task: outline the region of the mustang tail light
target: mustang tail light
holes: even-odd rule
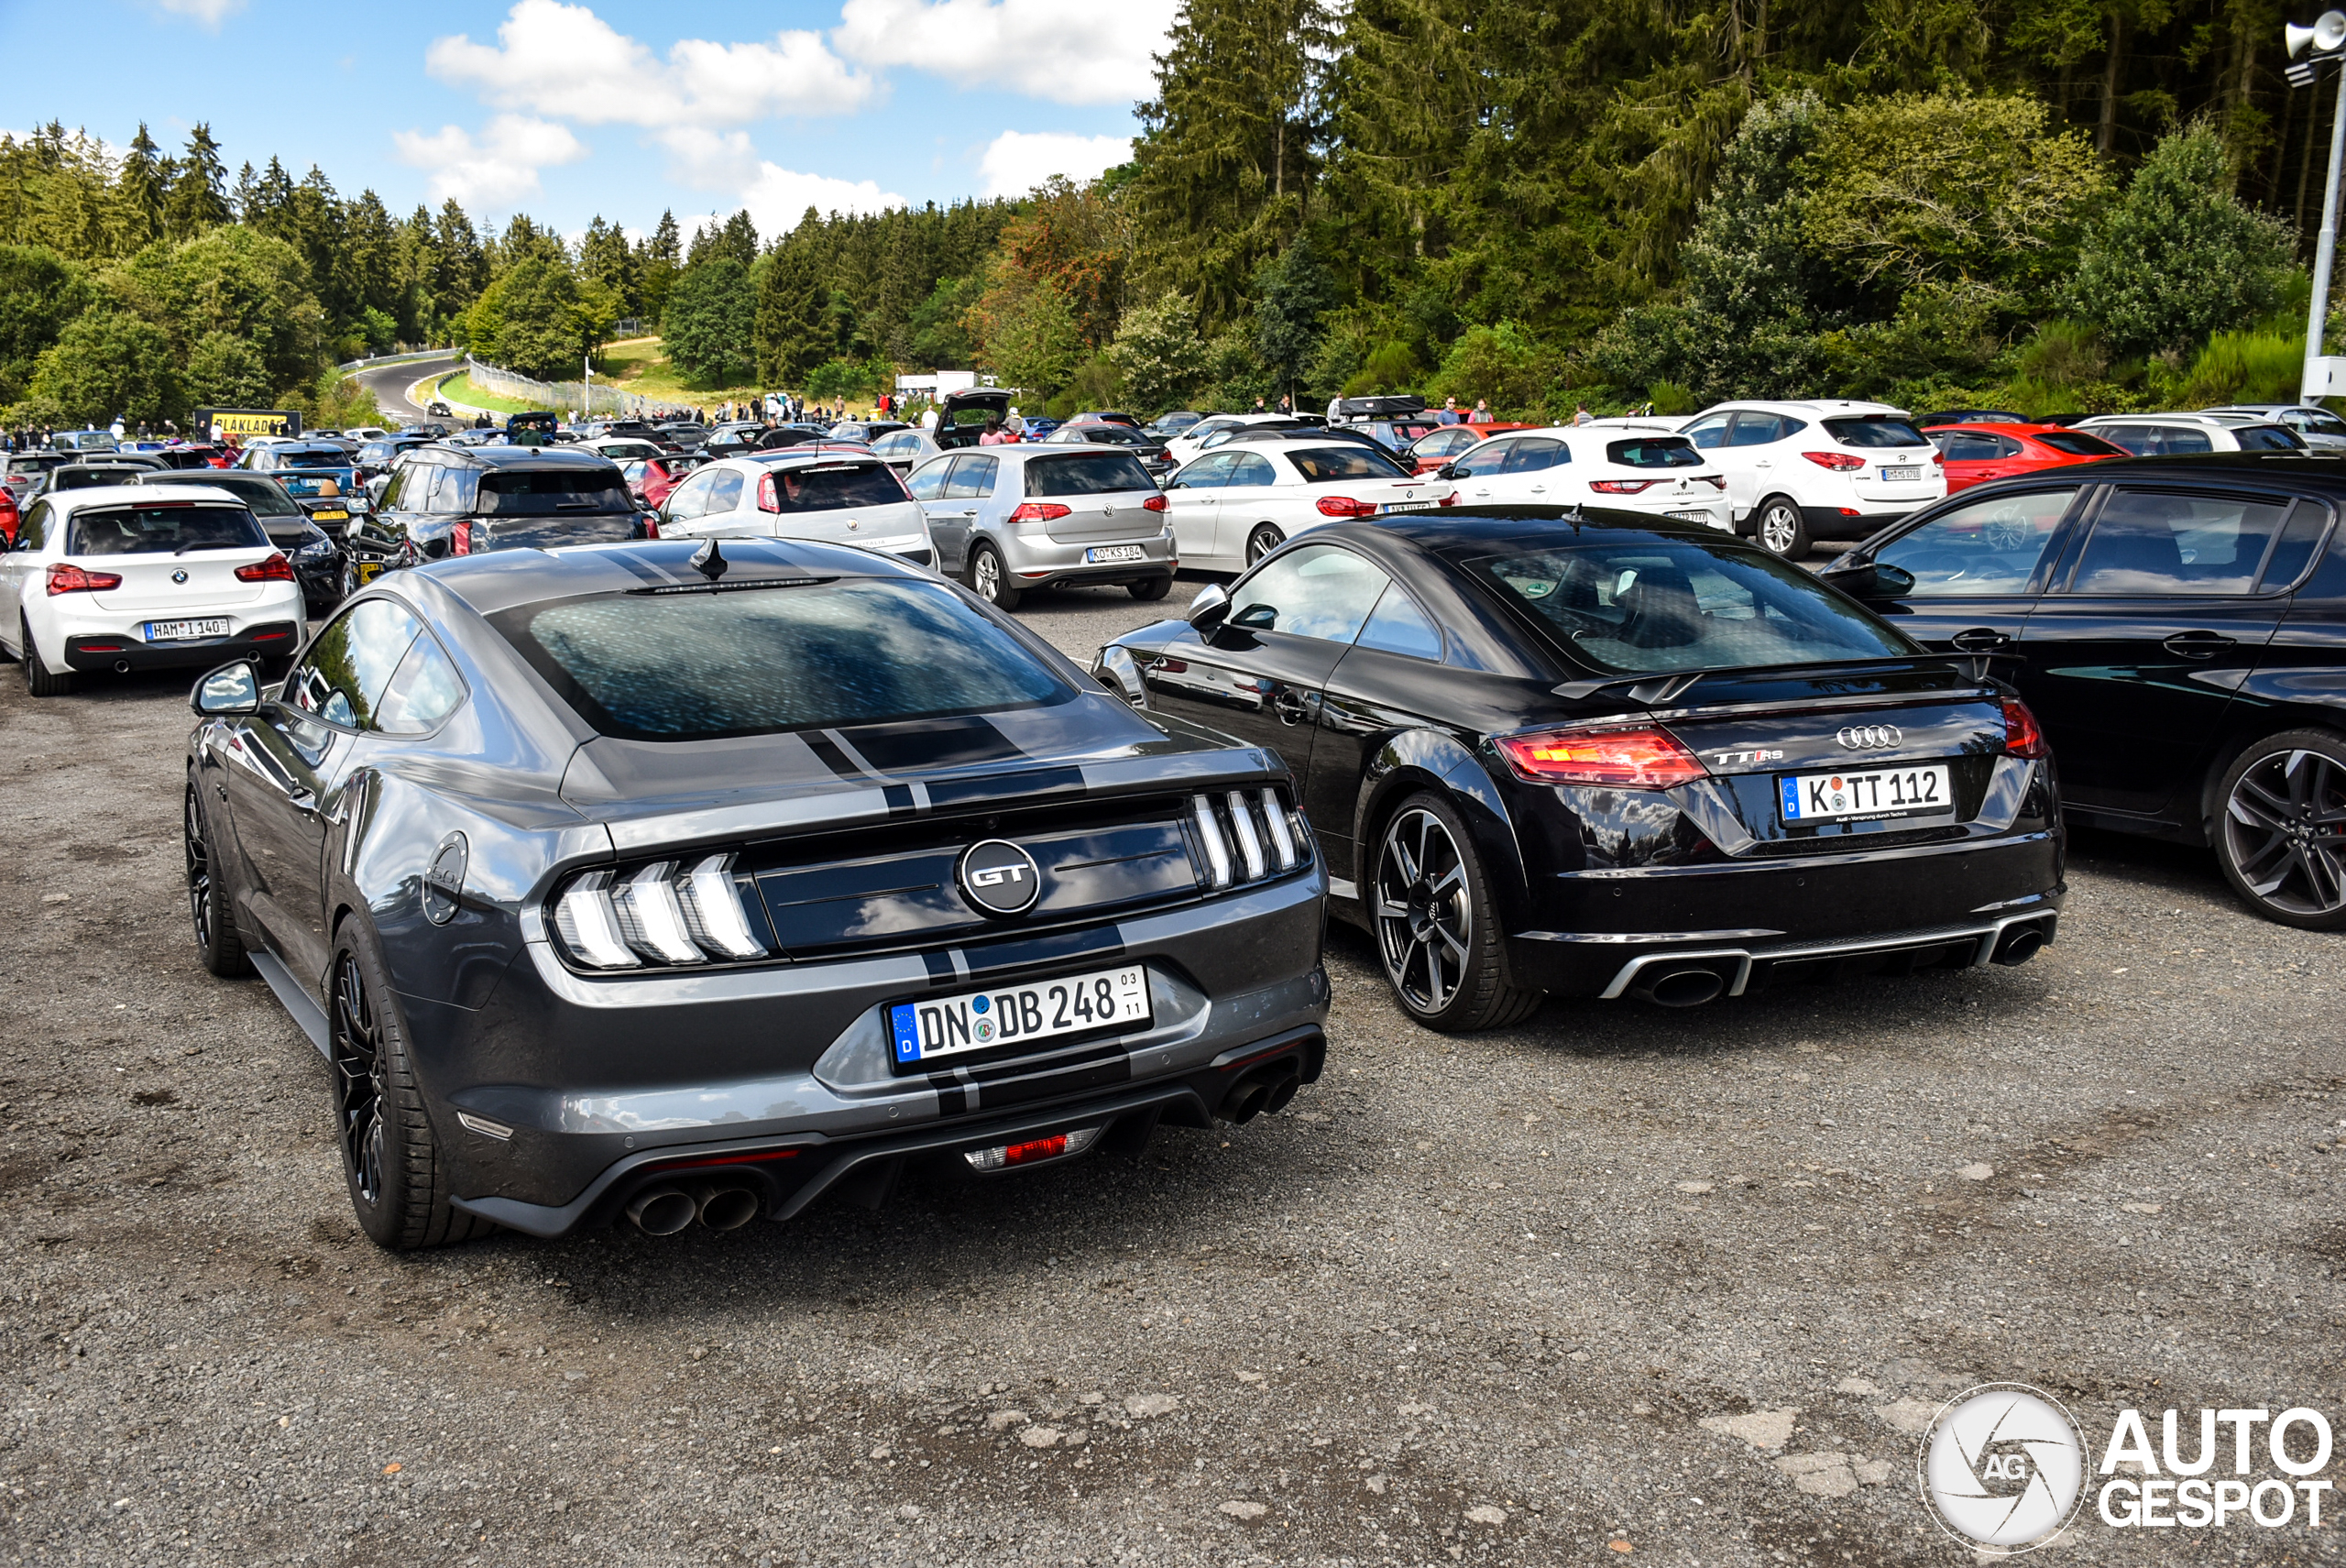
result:
[[[2007,755],[2026,759],[2035,759],[2047,755],[2049,748],[2038,721],[2025,703],[2016,698],[2007,698],[2002,702]]]
[[[295,573],[287,557],[277,552],[261,561],[236,568],[234,574],[237,580],[249,583],[265,582],[291,582],[295,580]]]
[[[1639,495],[1660,481],[1646,480],[1597,479],[1589,481],[1589,489],[1599,493],[1626,495]]]
[[[1866,459],[1849,454],[1836,452],[1812,452],[1800,454],[1805,459],[1821,466],[1837,472],[1856,471],[1866,466]]]
[[[1193,795],[1190,815],[1205,856],[1209,885],[1217,890],[1301,868],[1310,858],[1310,841],[1301,824],[1275,786],[1254,791],[1232,790],[1218,795]]]
[[[1140,503],[1144,510],[1160,513],[1167,511],[1169,506],[1169,500],[1165,495],[1158,493],[1146,497]]]
[[[1322,515],[1333,518],[1362,518],[1376,515],[1378,509],[1376,504],[1348,497],[1330,495],[1318,498],[1315,503],[1317,509]]]
[[[1630,728],[1601,730],[1567,730],[1500,737],[1496,745],[1518,776],[1528,782],[1665,790],[1707,776],[1707,769],[1694,753],[1667,730],[1657,728]]]
[[[1011,521],[1046,521],[1058,520],[1070,515],[1071,509],[1064,504],[1029,501],[1021,504],[1010,515]]]
[[[769,949],[751,928],[728,854],[713,854],[691,862],[661,860],[629,871],[597,870],[584,873],[569,883],[555,902],[553,924],[570,958],[587,968],[609,970],[693,965],[765,957]]]
[[[90,571],[71,564],[60,563],[49,565],[47,570],[47,593],[51,596],[78,592],[102,592],[120,587],[123,578],[117,574]]]

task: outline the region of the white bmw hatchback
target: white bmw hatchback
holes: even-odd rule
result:
[[[1243,436],[1187,464],[1164,483],[1178,559],[1186,568],[1243,572],[1293,535],[1336,521],[1431,510],[1453,503],[1457,487],[1437,475],[1418,475],[1377,446],[1308,428]]]
[[[293,568],[240,499],[224,489],[189,485],[164,492],[146,487],[94,487],[41,498],[26,510],[14,544],[0,558],[0,648],[22,662],[29,693],[45,697],[70,692],[77,673],[210,666],[241,657],[266,665],[291,655],[300,644],[305,620],[301,592]]]

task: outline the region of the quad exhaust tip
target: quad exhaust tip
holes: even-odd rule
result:
[[[1276,1114],[1290,1102],[1301,1085],[1300,1068],[1289,1058],[1258,1070],[1235,1085],[1225,1101],[1221,1115],[1234,1124],[1243,1125],[1262,1114]]]

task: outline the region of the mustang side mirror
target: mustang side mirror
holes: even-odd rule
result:
[[[1219,584],[1209,584],[1199,592],[1191,602],[1186,618],[1191,625],[1200,630],[1209,630],[1219,622],[1228,614],[1229,598],[1226,590]]]
[[[1901,598],[1913,590],[1916,580],[1912,573],[1893,565],[1870,562],[1860,562],[1848,567],[1820,573],[1821,580],[1864,602],[1886,602]]]
[[[198,717],[215,718],[249,714],[258,711],[261,686],[255,666],[247,661],[236,661],[219,667],[201,677],[191,696],[191,707]]]

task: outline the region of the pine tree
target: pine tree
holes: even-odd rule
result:
[[[177,161],[177,169],[165,203],[164,212],[166,229],[174,239],[188,239],[212,227],[229,222],[232,216],[225,194],[225,169],[207,123],[197,123],[191,134],[184,156]]]
[[[636,262],[622,227],[606,222],[597,213],[579,244],[578,267],[583,277],[605,291],[623,314],[635,314],[639,307]]]
[[[773,386],[795,389],[803,387],[806,375],[827,356],[828,348],[822,318],[821,289],[809,247],[787,240],[766,260],[758,297],[754,329],[759,378]]]
[[[436,221],[437,258],[433,287],[442,315],[452,318],[469,308],[486,289],[489,280],[487,258],[475,226],[458,203],[452,198],[445,200]]]
[[[658,321],[664,313],[666,300],[682,262],[682,239],[672,211],[664,211],[652,236],[639,246],[637,264],[639,313],[650,321]]]
[[[163,234],[167,179],[157,144],[151,139],[146,124],[142,120],[125,157],[116,186],[122,203],[126,250],[136,250]]]

